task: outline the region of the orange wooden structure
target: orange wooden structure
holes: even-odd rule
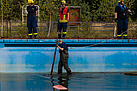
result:
[[[81,7],[79,6],[67,6],[69,9],[69,22],[80,22],[80,21]],[[68,25],[79,25],[81,23],[68,23]]]

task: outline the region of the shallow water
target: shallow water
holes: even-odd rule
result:
[[[124,73],[74,73],[71,75],[67,76],[67,74],[59,75],[58,76],[55,72],[52,76],[47,73],[1,73],[0,76],[0,90],[3,91],[59,91],[57,90],[52,88],[53,85],[62,85],[68,88],[68,91],[137,91],[137,76],[132,76],[124,75]]]

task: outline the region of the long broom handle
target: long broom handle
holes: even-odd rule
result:
[[[53,61],[51,71],[50,75],[52,75],[54,66],[56,54],[57,46],[55,48]],[[58,29],[57,31],[57,35],[56,46],[58,42]],[[58,27],[57,26],[57,28],[58,28]]]

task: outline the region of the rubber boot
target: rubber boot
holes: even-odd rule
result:
[[[116,37],[119,39],[121,39],[121,37]]]
[[[63,40],[65,38],[66,34],[63,34]]]
[[[61,39],[61,34],[58,34],[58,39]]]
[[[61,75],[62,74],[62,70],[58,70],[58,74]]]
[[[31,37],[30,35],[28,39],[32,39],[32,35]]]
[[[70,69],[68,72],[67,70],[67,75],[71,75],[72,73]]]
[[[37,36],[35,34],[34,36],[35,40]]]
[[[126,36],[124,36],[124,39],[128,39],[128,37]]]

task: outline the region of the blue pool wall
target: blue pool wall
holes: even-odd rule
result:
[[[137,40],[135,39],[119,39],[121,40],[113,39],[64,39],[63,41],[68,45],[69,49],[69,58],[68,62],[72,72],[132,72],[137,71]],[[54,53],[55,49],[56,39],[6,39],[1,39],[0,42],[0,72],[50,72],[53,60]],[[57,53],[55,61],[54,72],[57,72],[59,58],[59,54],[57,49]]]

